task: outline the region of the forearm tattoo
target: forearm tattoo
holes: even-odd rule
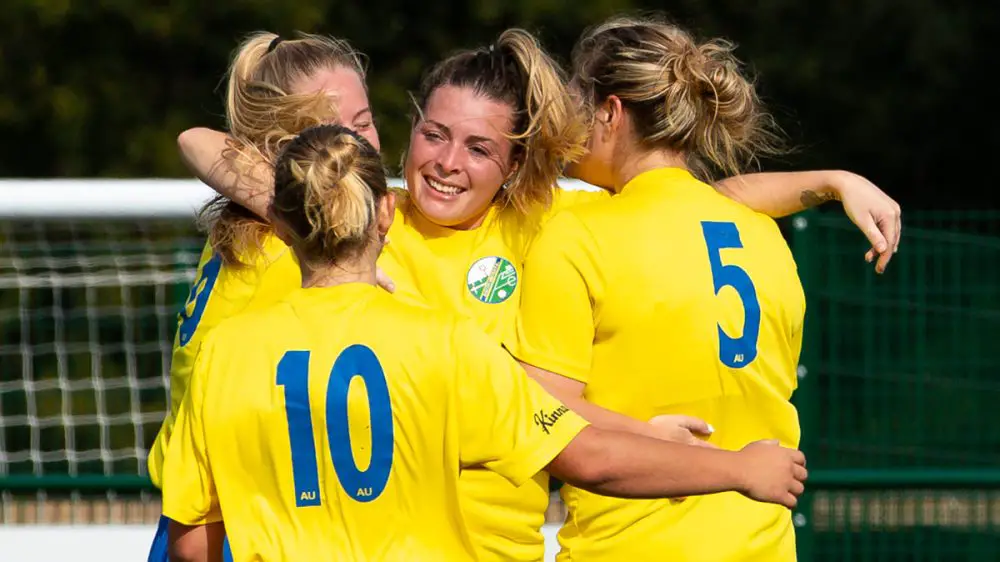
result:
[[[837,199],[836,193],[832,192],[817,193],[811,190],[804,190],[800,196],[800,200],[804,208],[808,209],[822,204]]]

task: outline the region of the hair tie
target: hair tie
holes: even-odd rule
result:
[[[267,49],[266,54],[270,54],[283,40],[280,36],[276,36],[270,43]]]

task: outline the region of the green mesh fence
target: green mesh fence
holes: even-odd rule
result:
[[[995,341],[1000,332],[1000,212],[918,214],[906,217],[903,245],[884,276],[877,276],[862,260],[866,242],[842,216],[824,213],[805,214],[792,220],[792,242],[808,303],[797,403],[803,426],[803,444],[813,473],[809,493],[795,515],[802,561],[1000,561],[1000,431],[995,411],[1000,400],[1000,358]]]

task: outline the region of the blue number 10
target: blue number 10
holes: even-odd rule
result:
[[[326,400],[327,436],[334,468],[341,486],[350,497],[360,502],[369,502],[380,496],[386,485],[392,468],[394,449],[392,411],[386,379],[380,363],[372,350],[362,345],[352,345],[344,350],[334,362],[327,387]],[[314,439],[309,393],[309,351],[287,351],[278,364],[276,384],[284,387],[296,505],[300,507],[317,506],[322,504],[319,487],[316,449]],[[370,465],[366,471],[360,471],[354,458],[349,434],[348,393],[350,382],[356,376],[360,376],[364,381],[368,396],[372,444]]]
[[[710,222],[706,221],[701,223],[707,247],[716,296],[724,286],[729,286],[736,290],[741,299],[744,313],[743,335],[738,338],[732,338],[725,333],[720,325],[717,326],[720,343],[719,356],[722,363],[732,368],[744,368],[756,359],[760,324],[760,307],[754,284],[745,270],[737,265],[723,265],[721,258],[721,249],[743,249],[739,232],[734,223],[728,222]]]

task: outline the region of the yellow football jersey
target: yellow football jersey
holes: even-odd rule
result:
[[[458,481],[464,467],[485,466],[519,486],[545,467],[587,424],[536,385],[497,343],[468,322],[421,307],[404,304],[374,286],[355,282],[335,287],[296,290],[275,306],[233,318],[216,327],[205,339],[169,447],[164,477],[163,514],[183,524],[196,525],[224,519],[235,560],[473,560],[475,555],[460,508]],[[537,423],[538,412],[556,417],[555,425]]]
[[[237,269],[223,266],[221,259],[207,243],[203,250],[195,279],[186,303],[178,315],[170,369],[170,408],[151,449],[147,463],[152,482],[159,488],[164,457],[178,409],[187,390],[195,358],[206,334],[225,319],[240,313],[274,304],[292,290],[301,286],[301,274],[292,252],[280,239],[270,234],[262,242],[261,251],[248,267]]]
[[[774,221],[722,196],[681,169],[660,169],[639,175],[608,201],[575,207],[550,220],[526,260],[518,321],[508,348],[519,360],[585,383],[585,398],[598,405],[642,420],[663,414],[686,414],[700,417],[716,427],[710,442],[732,451],[758,439],[778,439],[784,447],[798,447],[800,432],[796,410],[789,401],[796,385],[805,303],[794,260]],[[701,562],[789,562],[795,560],[794,534],[789,510],[782,507],[754,502],[733,492],[683,500],[628,501],[602,497],[568,486],[562,492],[570,513],[560,535],[562,561],[607,560]]]
[[[538,208],[524,217],[512,209],[492,208],[481,227],[465,231],[442,228],[426,220],[408,200],[405,191],[399,191],[394,222],[388,233],[389,242],[377,263],[396,285],[394,296],[402,302],[426,304],[435,309],[452,312],[473,322],[499,344],[511,331],[518,304],[521,267],[528,249],[543,224],[561,209],[609,198],[606,192],[556,190],[551,207]],[[300,273],[291,251],[273,235],[266,240],[264,257],[235,275],[206,247],[186,309],[180,314],[171,370],[171,408],[151,451],[148,464],[153,482],[159,486],[163,460],[177,409],[186,390],[197,349],[206,333],[224,319],[245,310],[271,304],[300,286]],[[541,471],[529,482],[516,488],[492,470],[464,470],[461,479],[463,508],[480,560],[537,561],[545,548],[541,528],[549,501],[549,477]]]
[[[537,208],[526,216],[510,208],[491,207],[481,226],[470,230],[457,230],[439,226],[424,218],[403,192],[399,194],[394,222],[388,234],[389,241],[380,257],[379,266],[396,284],[396,295],[404,301],[424,303],[436,308],[452,311],[473,321],[499,342],[510,332],[517,311],[519,278],[522,264],[528,248],[546,221],[560,210],[585,203],[608,199],[608,193],[602,192],[557,190],[550,208]]]
[[[480,228],[463,231],[444,228],[429,222],[403,195],[397,199],[397,213],[388,237],[390,241],[383,252],[378,264],[396,284],[396,297],[407,302],[423,302],[435,309],[451,311],[474,322],[499,344],[511,332],[517,311],[522,264],[528,249],[542,226],[555,212],[581,204],[608,199],[607,192],[557,190],[550,208],[537,208],[526,216],[511,209],[492,208]],[[471,468],[461,473],[462,508],[480,561],[538,562],[544,556],[544,538],[541,531],[549,501],[549,475],[540,471],[532,480],[516,488],[494,471]]]

